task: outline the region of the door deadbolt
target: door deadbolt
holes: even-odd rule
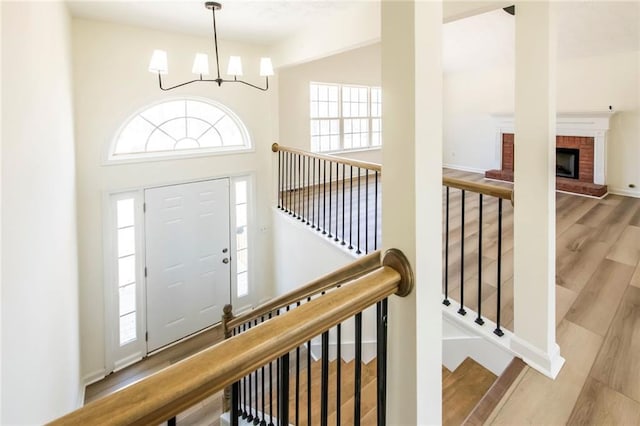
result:
[[[225,264],[228,264],[229,263],[229,259],[227,258],[225,258],[221,261]]]

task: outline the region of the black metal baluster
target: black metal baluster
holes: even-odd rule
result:
[[[335,235],[334,242],[338,242],[339,241],[338,232],[338,227],[339,205],[339,180],[338,182],[339,176],[339,163],[336,162],[336,201],[335,206],[336,204],[335,225]]]
[[[387,317],[388,307],[387,298],[377,303],[377,380],[377,426],[384,426],[386,423],[386,372],[387,350]]]
[[[249,383],[248,392],[248,413],[246,418],[247,422],[251,423],[254,417],[253,418],[252,409],[252,388],[253,390],[252,381],[252,376],[251,372],[248,376],[248,385]],[[251,328],[251,322],[249,322],[248,325],[248,330],[252,329]]]
[[[259,414],[259,389],[258,374],[258,370],[255,370],[253,374],[254,374],[254,380],[255,388],[254,386],[255,394],[254,392],[255,400],[255,413],[253,421],[254,425],[258,425],[260,423]],[[258,326],[258,320],[257,317],[254,321],[254,326]]]
[[[357,205],[357,249],[356,254],[361,254],[361,248],[360,233],[361,235],[360,228],[360,217],[361,213],[360,209],[361,203],[361,170],[358,166],[358,193],[357,198],[358,196]]]
[[[362,312],[355,315],[355,366],[354,394],[354,426],[360,426],[361,408],[361,371],[362,349]]]
[[[446,201],[445,224],[445,266],[444,278],[445,290],[445,297],[443,303],[444,305],[449,306],[450,302],[448,299],[448,285],[449,253],[449,211],[450,189],[447,185],[446,190]]]
[[[365,253],[369,254],[369,246],[368,235],[369,223],[368,219],[369,213],[369,173],[368,169],[364,169],[366,174],[365,177]]]
[[[377,250],[378,246],[378,215],[379,211],[378,202],[378,183],[379,173],[376,169],[375,174],[375,205],[374,228],[375,235],[374,240],[374,251]]]
[[[294,202],[295,204],[294,191],[293,193],[294,187],[294,175],[295,159],[293,153],[289,153],[290,158],[289,161],[289,215],[296,216],[294,211],[295,207]]]
[[[287,198],[288,194],[287,187],[287,177],[288,173],[287,164],[288,153],[283,151],[282,156],[283,156],[282,163],[283,168],[282,173],[282,188],[281,192],[282,202],[282,209],[285,213],[288,212],[288,207]]]
[[[300,345],[296,349],[296,361],[295,394],[295,425],[301,424],[299,423],[300,389]],[[298,300],[297,305],[299,307],[301,303]]]
[[[262,404],[262,413],[260,425],[262,426],[266,426],[266,422],[265,418],[266,412],[266,405],[265,401],[266,397],[265,378],[265,366],[262,366],[261,371],[261,382]],[[261,316],[261,323],[264,323],[264,316]]]
[[[272,374],[273,370],[272,365],[273,367],[273,362],[270,362],[269,365],[269,417],[270,421],[269,422],[269,426],[274,426],[273,421],[273,386],[273,376]],[[270,312],[268,316],[269,319],[273,318],[272,317],[272,313]]]
[[[238,426],[238,420],[240,416],[239,402],[240,388],[239,390],[240,382],[236,382],[232,384],[231,399],[231,426]]]
[[[167,426],[176,426],[177,422],[176,424],[176,417],[174,417],[170,418],[167,422]]]
[[[310,189],[310,185],[312,184],[310,179],[311,163],[311,158],[307,156],[306,159],[307,169],[306,173],[307,175],[306,198],[306,225],[310,224],[309,218],[310,214],[310,195],[311,197]]]
[[[484,322],[481,315],[482,293],[482,236],[483,204],[483,194],[479,193],[479,215],[478,222],[479,220],[478,235],[478,298],[477,317],[474,321],[478,324],[483,326]]]
[[[326,160],[323,160],[323,217],[322,224],[323,228],[322,233],[323,235],[327,234],[326,220],[327,218],[327,202],[326,198],[327,194],[326,185],[326,171],[327,173],[326,164]]]
[[[345,165],[343,162],[342,167],[342,240],[341,245],[346,245],[345,236],[345,183],[346,179],[345,170]]]
[[[243,396],[243,400],[242,419],[246,419],[248,415],[247,410],[247,393],[246,395],[247,387],[247,378],[246,376],[242,378],[243,382],[242,389]],[[243,324],[242,328],[243,332],[246,331],[246,324]]]
[[[312,185],[312,210],[311,219],[312,229],[316,229],[315,213],[316,209],[315,208],[316,201],[315,199],[315,195],[316,169],[316,159],[314,158],[312,159],[313,163],[313,171],[312,176],[313,174]]]
[[[301,182],[301,190],[300,188],[301,194],[301,221],[304,222],[306,218],[305,213],[308,214],[305,210],[306,202],[306,191],[307,185],[305,185],[305,164],[306,166],[305,156],[301,156],[302,167]]]
[[[460,270],[460,307],[458,313],[462,315],[466,315],[466,311],[464,308],[464,237],[465,215],[465,190],[461,190],[461,230],[460,245],[461,249]]]
[[[307,343],[307,425],[312,425],[312,414],[311,410],[312,404],[311,396],[312,386],[311,361],[311,339]],[[307,299],[308,302],[312,300],[309,296]]]
[[[297,155],[298,171],[297,175],[298,179],[297,180],[298,184],[296,189],[298,197],[297,198],[298,201],[296,210],[297,214],[297,219],[304,219],[301,217],[302,203],[301,182],[302,178],[301,169],[301,155]]]
[[[353,166],[350,166],[350,211],[349,218],[350,216],[349,231],[349,245],[348,247],[350,250],[353,249],[353,241],[352,237],[353,229]]]
[[[321,426],[327,426],[328,420],[328,400],[329,378],[329,333],[327,331],[322,334],[322,363],[321,374],[322,372],[321,381]]]
[[[502,243],[502,198],[498,198],[498,227],[497,250],[497,304],[496,327],[493,333],[501,337],[504,335],[504,334],[500,327],[501,315],[501,272],[502,250],[501,251]]]
[[[282,191],[281,193],[282,188],[281,169],[281,161],[282,153],[280,150],[278,153],[278,202],[278,206],[276,206],[280,209],[282,209]]]
[[[330,162],[329,164],[329,206],[328,211],[329,215],[328,222],[328,238],[332,238],[331,230],[332,216],[333,216],[332,211],[332,190],[333,184],[332,177],[332,166]]]
[[[278,412],[278,423],[282,425],[289,425],[288,407],[289,403],[289,353],[287,353],[281,357],[280,379],[279,394],[280,394]]]
[[[336,414],[337,424],[340,425],[341,419],[341,366],[342,362],[341,351],[341,324],[337,324],[337,334],[336,338],[337,344],[337,353],[336,360],[337,364],[336,379]]]

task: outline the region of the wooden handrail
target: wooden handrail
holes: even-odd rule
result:
[[[513,190],[509,188],[469,181],[447,177],[443,177],[443,185],[459,189],[478,193],[508,200],[510,199],[513,205]]]
[[[197,403],[222,390],[252,372],[398,291],[406,278],[390,266],[381,266],[375,270],[321,297],[252,328],[146,378],[139,382],[93,402],[51,423],[53,425],[138,425],[159,424],[177,415]]]
[[[288,152],[292,153],[329,161],[350,166],[357,167],[374,171],[381,172],[383,167],[380,164],[362,161],[354,160],[342,157],[314,153],[300,149],[281,146],[276,143],[272,143],[272,152]]]
[[[230,330],[237,326],[258,318],[312,296],[340,285],[379,267],[381,263],[381,254],[379,250],[366,255],[347,265],[315,280],[269,301],[249,311],[243,313],[224,322],[226,331]]]

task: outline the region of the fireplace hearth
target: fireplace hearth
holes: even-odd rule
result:
[[[579,149],[565,148],[556,148],[556,176],[574,179],[579,179],[579,155],[580,151]]]

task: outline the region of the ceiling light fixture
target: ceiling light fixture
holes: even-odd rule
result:
[[[229,60],[227,74],[233,76],[233,80],[222,79],[220,73],[215,12],[221,9],[221,4],[216,2],[205,2],[205,7],[212,11],[217,79],[204,79],[203,76],[209,75],[208,55],[203,53],[197,53],[194,60],[192,71],[194,74],[199,75],[199,78],[179,84],[167,88],[163,87],[162,75],[168,73],[167,55],[166,51],[160,50],[154,50],[149,66],[149,71],[153,73],[158,73],[159,86],[161,90],[166,91],[170,90],[196,82],[215,82],[220,86],[224,83],[232,82],[244,84],[262,91],[267,91],[269,87],[268,77],[274,75],[272,63],[270,58],[262,57],[260,63],[260,76],[265,77],[265,87],[260,87],[242,80],[238,80],[238,76],[243,76],[241,58],[238,56],[231,56]]]

